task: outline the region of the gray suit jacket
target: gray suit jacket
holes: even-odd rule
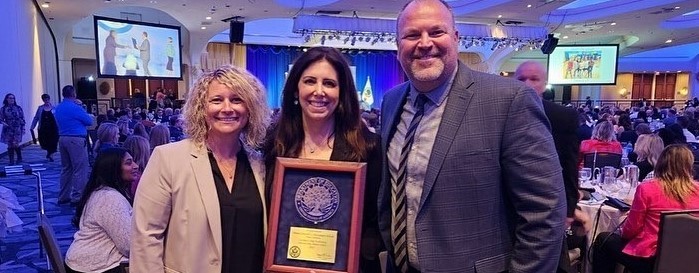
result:
[[[420,267],[422,272],[518,272],[538,273],[555,272],[564,236],[565,200],[561,171],[547,119],[543,111],[541,101],[533,90],[516,81],[498,76],[472,71],[460,62],[457,74],[449,94],[428,165],[415,224]],[[410,86],[405,82],[385,94],[382,107],[382,148],[386,156]],[[391,189],[388,168],[385,162],[383,170],[384,181],[379,191],[379,226],[390,254],[392,247],[390,240],[391,214]]]

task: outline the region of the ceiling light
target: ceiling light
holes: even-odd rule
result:
[[[202,26],[201,29],[204,30],[206,29],[206,26]]]
[[[527,8],[531,8],[532,6],[533,5],[529,4],[528,3]]]
[[[681,73],[683,71],[677,71],[677,73]]]
[[[499,18],[500,18],[504,17],[501,15],[496,16]]]
[[[680,9],[680,7],[679,6],[675,6],[674,9]]]
[[[40,6],[44,8],[49,8],[50,7],[49,3],[50,5],[50,2],[45,2]]]
[[[616,22],[612,22],[613,23],[609,24],[613,26],[617,24]]]
[[[664,42],[666,43],[671,43],[674,41],[671,39],[669,39]]]
[[[210,20],[213,18],[210,16],[205,17],[206,20]]]
[[[568,36],[563,36],[562,39],[567,39],[570,37]]]

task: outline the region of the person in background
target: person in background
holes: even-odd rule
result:
[[[97,136],[98,138],[94,145],[93,149],[93,153],[98,154],[103,151],[110,148],[117,147],[119,135],[119,130],[117,125],[113,123],[105,122],[100,125],[97,130]]]
[[[122,271],[117,268],[121,262],[128,261],[131,237],[132,197],[128,189],[138,176],[138,166],[128,152],[121,148],[108,148],[101,152],[97,157],[83,195],[76,209],[75,215],[72,220],[73,225],[78,228],[73,240],[65,256],[65,261],[67,272],[97,272],[118,273]]]
[[[360,250],[360,267],[362,272],[381,272],[378,255],[383,248],[378,228],[376,208],[377,192],[381,177],[381,166],[380,143],[378,135],[369,132],[361,120],[357,93],[349,66],[343,55],[336,49],[328,47],[313,47],[304,52],[294,63],[283,90],[280,120],[272,130],[265,149],[268,185],[272,184],[276,157],[283,157],[338,161],[367,162],[367,171],[363,207],[362,236]]]
[[[51,103],[49,94],[42,94],[41,98],[44,103],[38,107],[30,128],[32,131],[38,124],[38,137],[41,148],[47,151],[46,159],[53,163],[52,155],[58,150],[58,129],[54,115],[55,108]]]
[[[184,132],[182,127],[183,123],[183,121],[179,115],[171,115],[169,119],[169,124],[168,128],[170,133],[170,137],[172,141],[179,141],[185,138]]]
[[[699,143],[695,135],[691,133],[688,129],[689,122],[689,118],[685,116],[681,116],[677,117],[677,124],[681,126],[682,128],[683,135],[685,136],[687,144],[688,143]]]
[[[520,272],[555,272],[558,265],[565,228],[566,202],[561,170],[552,136],[541,102],[535,91],[518,81],[471,70],[458,60],[459,37],[449,5],[440,0],[416,0],[408,2],[398,16],[397,27],[398,59],[409,80],[385,93],[381,113],[382,155],[387,162],[383,170],[384,179],[379,191],[379,226],[389,253],[389,266],[396,272],[457,272],[462,273],[515,271]]]
[[[117,70],[115,61],[116,53],[116,48],[124,49],[129,47],[121,44],[116,41],[117,36],[117,32],[114,30],[110,30],[108,35],[105,41],[105,45],[103,50],[104,64],[102,70],[102,74],[109,75],[117,75]]]
[[[148,140],[150,140],[150,136],[144,124],[140,122],[138,122],[134,127],[132,135],[137,135],[145,138]]]
[[[621,229],[621,235],[614,233],[604,232],[598,235],[594,241],[593,260],[593,273],[614,273],[617,263],[634,273],[653,273],[657,248],[660,216],[663,211],[699,209],[699,184],[693,180],[693,170],[694,156],[686,144],[673,144],[668,146],[662,151],[654,168],[654,178],[641,184],[637,187],[630,211]]]
[[[134,196],[141,177],[143,171],[147,165],[150,157],[151,150],[149,140],[143,137],[136,135],[130,135],[123,144],[123,148],[127,149],[132,156],[134,161],[139,167],[139,173],[137,179],[131,184],[130,191],[131,195]]]
[[[151,76],[151,74],[149,70],[149,64],[151,56],[150,55],[150,42],[148,38],[148,33],[144,31],[143,33],[142,31],[142,40],[141,44],[137,47],[140,53],[140,58],[143,64],[144,75],[142,76]]]
[[[67,84],[62,90],[63,101],[57,105],[55,112],[55,117],[58,125],[59,137],[59,149],[62,167],[60,181],[60,190],[58,198],[58,204],[63,204],[70,203],[77,204],[81,197],[83,189],[87,180],[89,172],[89,164],[87,140],[87,126],[93,125],[93,119],[85,110],[81,105],[82,104],[76,97],[76,92],[73,86]]]
[[[644,134],[639,136],[637,141],[636,146],[633,152],[637,155],[637,159],[634,165],[638,166],[639,170],[639,179],[643,180],[653,169],[664,147],[665,147],[662,139],[658,135],[654,134]]]
[[[131,131],[128,124],[128,119],[123,119],[119,118],[121,119],[117,122],[118,131],[119,130],[117,143],[123,143],[126,139],[131,133]]]
[[[620,143],[616,139],[616,135],[612,123],[608,121],[602,121],[597,123],[594,128],[592,134],[592,138],[588,140],[584,140],[581,142],[578,162],[580,167],[583,165],[584,155],[597,152],[622,154],[622,148]]]
[[[578,116],[577,111],[546,100],[542,100],[544,111],[551,125],[551,131],[562,172],[566,194],[567,214],[567,219],[566,228],[570,228],[571,224],[575,221],[577,203],[579,198],[578,187],[578,166],[577,162],[580,143],[576,135]],[[515,74],[515,78],[533,89],[541,96],[546,92],[547,77],[545,68],[540,63],[533,61],[525,61],[517,67]],[[568,256],[568,247],[564,244],[561,258],[559,266],[559,272],[573,272],[570,263]],[[585,214],[581,210],[578,215]]]
[[[133,227],[130,262],[130,272],[262,272],[267,224],[267,213],[264,190],[265,173],[262,155],[256,151],[264,141],[270,113],[265,97],[266,91],[258,79],[244,69],[232,66],[223,66],[210,72],[202,74],[188,93],[184,107],[185,128],[188,138],[178,142],[155,147],[137,190],[134,205]]]
[[[173,75],[173,62],[175,54],[175,47],[173,43],[173,38],[171,37],[167,37],[167,43],[165,47],[165,54],[167,58],[166,69],[167,75]]]
[[[150,143],[151,149],[153,149],[158,146],[166,144],[170,142],[170,137],[169,128],[164,124],[158,124],[152,128],[150,135]]]
[[[2,122],[2,131],[0,135],[0,142],[6,144],[8,148],[7,152],[9,159],[9,165],[14,165],[22,162],[22,157],[20,144],[22,140],[25,130],[25,122],[23,110],[16,102],[15,94],[9,93],[4,98],[3,105],[0,109],[0,122]],[[17,156],[17,160],[15,163],[15,153]]]

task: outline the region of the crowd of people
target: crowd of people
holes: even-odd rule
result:
[[[77,207],[73,223],[79,228],[64,261],[69,272],[117,272],[120,263],[128,260],[131,272],[262,272],[268,229],[268,217],[276,157],[367,163],[359,265],[362,272],[381,272],[379,252],[388,252],[388,272],[575,272],[566,255],[570,242],[566,230],[579,227],[587,232],[591,218],[579,209],[578,171],[584,154],[592,152],[624,153],[649,179],[638,188],[622,235],[603,233],[595,242],[594,272],[612,272],[615,263],[623,263],[635,273],[650,272],[656,250],[659,214],[662,210],[699,208],[699,187],[693,179],[694,137],[699,130],[693,107],[661,110],[645,104],[625,111],[611,107],[594,108],[589,103],[575,109],[542,100],[546,83],[545,68],[536,62],[525,62],[517,69],[514,80],[471,70],[458,59],[458,34],[451,11],[445,2],[437,0],[412,0],[401,10],[397,22],[398,59],[408,80],[385,93],[382,108],[362,113],[348,62],[336,48],[312,47],[295,60],[283,89],[281,108],[271,112],[267,105],[265,86],[245,69],[228,65],[200,75],[187,95],[182,110],[165,106],[166,96],[160,92],[148,106],[111,110],[94,121],[83,109],[71,85],[62,89],[63,101],[54,108],[46,95],[30,128],[39,125],[39,137],[50,161],[58,143],[62,166],[59,204],[72,203]],[[25,132],[21,111],[9,93],[0,112],[2,122],[17,125],[0,136],[21,162],[21,153],[14,140]],[[88,141],[88,126],[96,125],[94,143]],[[89,153],[96,158],[90,168]],[[628,144],[635,152],[625,154]]]

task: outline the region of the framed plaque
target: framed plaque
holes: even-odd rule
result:
[[[364,188],[366,173],[366,163],[284,158],[277,158],[272,191],[268,234],[264,264],[265,272],[286,273],[357,273],[359,269],[359,253],[361,237]]]

